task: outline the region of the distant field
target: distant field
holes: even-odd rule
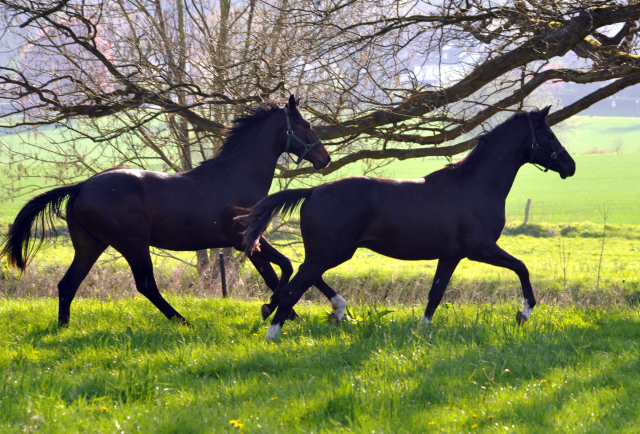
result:
[[[602,223],[602,210],[606,209],[609,223],[640,225],[640,118],[575,117],[554,128],[560,139],[574,156],[577,164],[577,171],[575,177],[562,181],[556,173],[542,173],[530,165],[526,165],[519,174],[507,201],[507,220],[519,221],[523,219],[525,205],[528,198],[532,199],[530,222],[566,223],[588,221]],[[420,159],[393,162],[384,169],[384,176],[399,178],[421,177],[448,164],[445,159]],[[0,219],[12,219],[30,195],[11,201],[0,203]],[[349,166],[321,181],[359,174],[357,166]],[[42,178],[20,180],[21,185],[45,185]],[[5,143],[17,142],[16,137],[2,136],[0,140]],[[6,184],[7,178],[0,174],[0,184]],[[609,152],[582,155],[583,152]],[[613,153],[617,149],[622,153]],[[54,131],[47,134],[58,134]]]

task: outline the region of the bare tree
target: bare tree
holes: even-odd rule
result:
[[[281,98],[294,91],[303,97],[303,107],[314,119],[316,133],[330,146],[334,162],[320,174],[327,175],[354,162],[372,172],[394,159],[455,155],[474,147],[474,134],[511,111],[531,107],[552,83],[604,83],[602,87],[548,116],[549,124],[557,124],[616,92],[640,82],[640,61],[637,53],[640,3],[599,0],[510,0],[498,3],[485,0],[447,0],[443,2],[396,0],[253,0],[206,2],[198,0],[113,0],[1,0],[0,40],[6,60],[0,67],[0,128],[15,133],[0,140],[10,182],[6,189],[9,196],[31,193],[43,184],[23,181],[35,177],[59,184],[121,165],[158,170],[184,171],[217,152],[230,118],[242,110],[243,105]],[[283,161],[277,174],[281,187],[314,173],[312,168]]]

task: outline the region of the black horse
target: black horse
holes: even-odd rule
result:
[[[496,244],[505,224],[505,202],[520,167],[529,162],[558,172],[563,179],[575,173],[575,162],[561,145],[546,122],[548,107],[543,110],[516,114],[480,138],[477,145],[466,158],[422,178],[401,180],[354,177],[336,181],[313,188],[284,191],[262,199],[243,220],[247,227],[244,239],[246,252],[252,252],[273,215],[278,212],[289,213],[304,201],[300,211],[301,232],[305,249],[305,258],[296,275],[281,291],[274,293],[269,309],[278,308],[267,334],[268,339],[276,337],[293,307],[307,289],[328,270],[350,259],[358,247],[367,248],[384,255],[403,260],[428,260],[439,259],[422,324],[428,324],[441,300],[451,276],[460,261],[465,258],[513,270],[520,278],[524,297],[523,310],[517,314],[519,324],[527,321],[536,303],[526,267],[523,262],[507,253]]]
[[[121,254],[131,267],[138,291],[147,297],[167,318],[186,321],[161,295],[155,282],[149,246],[178,251],[191,251],[210,248],[234,247],[241,251],[243,227],[234,219],[242,210],[250,207],[268,194],[280,154],[290,152],[311,162],[316,170],[329,165],[330,157],[299,110],[293,94],[283,110],[274,102],[248,109],[250,113],[235,119],[222,148],[216,156],[190,171],[179,173],[166,173],[120,168],[110,169],[77,184],[56,188],[33,198],[21,209],[7,236],[0,256],[6,255],[9,262],[23,271],[52,230],[54,217],[66,218],[75,253],[72,264],[59,284],[59,325],[69,323],[71,303],[79,286],[103,251],[110,245]],[[262,238],[262,249],[248,256],[271,290],[275,291],[279,283],[286,284],[293,271],[290,261]],[[316,285],[331,301],[335,308],[343,307],[344,301],[320,279]],[[282,271],[280,281],[270,263],[276,263]],[[39,242],[29,238],[33,229],[40,234]],[[61,212],[67,198],[66,213]]]

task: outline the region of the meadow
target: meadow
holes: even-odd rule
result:
[[[520,171],[506,204],[508,224],[498,244],[527,263],[538,302],[530,321],[521,329],[514,324],[521,294],[518,278],[510,271],[464,260],[459,266],[430,328],[418,328],[435,268],[436,261],[400,262],[361,248],[350,261],[326,273],[326,280],[348,301],[350,319],[336,328],[326,322],[327,303],[316,290],[310,290],[297,310],[303,319],[287,323],[279,341],[264,341],[267,324],[260,321],[259,306],[269,296],[257,273],[246,263],[229,276],[231,299],[221,299],[218,279],[198,278],[196,270],[172,259],[154,256],[157,281],[172,304],[194,325],[190,328],[171,323],[136,292],[128,265],[109,249],[80,288],[68,328],[57,328],[57,283],[70,263],[74,252],[64,235],[37,256],[24,277],[3,264],[0,275],[0,348],[0,432],[139,432],[186,433],[215,432],[316,432],[406,433],[419,432],[637,432],[640,427],[639,339],[640,331],[640,201],[640,127],[635,118],[576,118],[556,131],[577,162],[577,175],[562,181],[555,172],[543,173],[527,165]],[[403,178],[420,177],[449,163],[446,159],[395,161],[384,169],[384,176]],[[28,197],[0,203],[0,233],[4,232]],[[293,236],[272,239],[297,267],[304,253]],[[528,225],[522,225],[526,199],[533,200]],[[44,185],[44,179],[23,179],[24,185]],[[354,175],[355,168],[347,168],[330,177]],[[175,254],[184,261],[193,260],[193,252]]]
[[[61,330],[54,325],[56,304],[48,299],[0,300],[0,345],[0,431],[7,433],[29,432],[58,433],[94,432],[193,433],[299,433],[532,432],[638,432],[640,404],[640,346],[640,312],[627,308],[579,308],[541,305],[523,329],[514,325],[515,303],[496,305],[448,305],[437,311],[434,325],[420,330],[417,325],[423,306],[367,305],[353,307],[354,320],[337,327],[327,324],[322,307],[304,304],[298,309],[303,319],[288,323],[280,340],[268,343],[263,337],[266,326],[258,320],[259,302],[181,297],[170,299],[193,323],[192,329],[170,323],[147,303],[133,298],[110,303],[84,299],[74,305],[71,327]]]

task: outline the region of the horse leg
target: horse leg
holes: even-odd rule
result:
[[[419,324],[422,325],[427,325],[431,323],[434,312],[442,300],[444,293],[452,275],[460,261],[460,258],[450,259],[441,258],[438,262],[437,268],[433,280],[432,286],[430,290],[428,302],[425,313]]]
[[[271,290],[274,294],[278,289],[278,285],[280,281],[269,261],[258,258],[254,253],[249,259],[265,281],[265,283]],[[269,309],[269,304],[263,304],[261,311],[263,319],[264,320],[269,317],[273,309]],[[291,317],[288,319],[297,319],[298,317],[297,313],[292,310]],[[273,299],[272,301],[269,303],[273,303]]]
[[[188,324],[184,317],[177,312],[161,295],[154,277],[153,268],[148,243],[141,242],[138,244],[133,244],[125,246],[114,246],[123,256],[129,264],[134,276],[137,290],[146,297],[170,320],[176,320],[183,324]]]
[[[316,265],[312,265],[305,261],[300,267],[293,279],[284,287],[282,291],[284,295],[280,301],[266,336],[267,339],[274,339],[278,337],[282,328],[292,309],[309,287],[319,280],[327,268]]]
[[[346,301],[339,295],[326,283],[321,276],[314,284],[329,300],[334,311],[330,314],[328,318],[329,322],[335,325],[339,325],[343,318],[347,305]]]
[[[522,261],[506,252],[497,245],[493,244],[478,251],[473,255],[468,257],[469,259],[512,270],[517,274],[521,282],[524,300],[523,301],[523,309],[517,312],[516,319],[519,325],[523,325],[530,317],[532,310],[536,303],[529,277],[528,269]]]
[[[64,326],[68,325],[70,317],[70,306],[82,281],[84,280],[94,264],[108,246],[108,245],[92,235],[79,224],[71,212],[68,212],[67,219],[70,235],[75,252],[73,262],[58,285],[59,299],[59,311],[58,322],[60,326]]]
[[[276,249],[264,238],[264,237],[260,237],[260,251],[255,251],[249,258],[262,276],[267,284],[273,292],[270,302],[263,305],[261,311],[264,320],[266,320],[277,307],[282,297],[281,289],[288,283],[293,271],[290,260]],[[343,298],[336,293],[321,277],[314,285],[323,293],[331,303],[334,311],[329,317],[330,322],[337,324],[342,320],[346,307],[346,303]],[[281,277],[278,283],[276,279],[276,284],[273,288],[266,279],[270,268],[272,275],[277,279],[272,267],[267,263],[260,266],[256,265],[253,259],[258,259],[276,264],[281,268]],[[299,316],[292,309],[292,317],[288,319],[294,319]],[[261,269],[265,270],[264,275]]]

